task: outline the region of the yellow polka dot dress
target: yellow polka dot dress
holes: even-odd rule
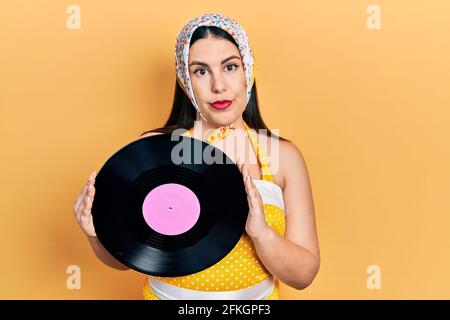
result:
[[[161,277],[151,276],[169,285],[191,290],[205,292],[217,292],[234,291],[249,288],[267,279],[271,274],[267,271],[258,257],[254,246],[250,237],[244,232],[237,244],[224,258],[214,265],[199,272],[190,275],[175,277]],[[262,180],[253,179],[254,182],[262,198],[266,221],[271,228],[281,235],[285,237],[285,223],[284,206],[281,188],[275,184],[269,167],[253,133],[245,122],[244,123],[248,134],[256,153],[262,169]],[[149,284],[148,278],[146,279],[143,290],[143,295],[146,300],[160,300]],[[275,299],[279,299],[279,280],[275,278],[275,285],[273,290],[265,299],[271,300]],[[192,131],[186,132],[192,136]]]

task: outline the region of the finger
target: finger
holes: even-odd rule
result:
[[[248,173],[249,172],[247,172],[244,177],[244,181],[248,189],[251,190],[255,188],[252,179]]]
[[[249,195],[247,195],[248,204],[249,204],[250,211],[254,211],[253,210],[255,206],[254,207],[254,202],[251,196]]]
[[[247,198],[249,206],[250,212],[252,214],[254,214],[257,210],[259,207],[258,203],[255,200],[255,198],[249,195]]]
[[[248,196],[248,200],[249,204],[250,212],[253,216],[253,214],[258,214],[263,211],[260,210],[261,206],[258,202],[257,198],[256,197]]]
[[[80,218],[80,222],[86,221],[84,220],[89,217],[90,213],[88,208],[86,205],[86,208],[85,206],[81,212]]]
[[[92,198],[88,195],[86,199],[86,205],[83,211],[83,215],[87,216],[91,214],[92,200]]]
[[[258,196],[254,190],[251,190],[250,193],[250,199],[252,203],[252,206],[257,207],[261,204],[260,203],[258,197]]]
[[[82,211],[84,208],[83,204],[82,206],[81,204],[80,206],[76,212],[75,211],[75,215],[77,222],[80,222],[81,214],[82,216]]]
[[[91,214],[82,214],[81,217],[80,221],[80,225],[83,227],[85,227],[89,226],[89,225],[91,221]]]
[[[249,170],[246,160],[244,163],[243,161],[242,167],[242,171],[244,176],[250,176]]]
[[[82,214],[83,216],[83,211],[85,207],[85,205],[84,200],[83,202],[80,206],[76,213],[76,219],[79,224],[80,222]]]
[[[245,177],[249,177],[248,182],[248,186],[250,190],[254,190],[258,195],[259,193],[257,191],[256,187],[253,181],[250,176],[248,167],[246,163],[245,163],[242,165],[246,168],[243,169],[244,175],[244,180],[245,178]]]
[[[80,217],[83,213],[88,204],[89,200],[89,189],[92,188],[92,185],[88,184],[87,186],[86,184],[86,189],[84,195],[77,211],[77,218],[79,219]]]
[[[94,187],[92,185],[91,188],[89,192],[88,198],[87,209],[88,207],[89,211],[91,211],[94,197],[95,191]]]
[[[78,222],[80,222],[81,218],[82,217],[87,206],[88,200],[88,195],[86,194],[83,199],[83,200],[80,205],[77,211],[76,216]]]
[[[93,185],[94,185],[96,176],[96,173],[97,175],[96,171],[93,171],[90,176],[89,178],[89,182]]]
[[[74,211],[77,212],[80,206],[80,205],[86,194],[89,184],[94,184],[96,175],[96,171],[94,171],[88,178],[88,180],[86,184],[83,188],[81,192],[79,197],[76,200],[74,206]]]
[[[91,185],[90,185],[87,192],[86,203],[84,213],[89,215],[91,212],[93,202],[95,193],[95,187]]]
[[[96,235],[93,224],[93,218],[92,214],[87,214],[89,215],[82,215],[80,223],[80,225],[85,233],[91,236],[96,236]]]
[[[251,201],[254,196],[253,192],[252,191],[252,187],[250,181],[251,180],[249,176],[246,176],[244,179],[245,188],[247,195],[248,199]]]
[[[74,212],[76,213],[78,211],[81,204],[83,200],[87,190],[88,186],[87,183],[83,188],[80,194],[77,198],[74,204]]]
[[[84,214],[87,207],[88,206],[89,198],[88,194],[86,194],[80,207],[79,212],[79,217],[80,217]]]
[[[242,161],[239,156],[237,159],[237,162],[236,163],[242,175]]]
[[[251,188],[253,196],[253,197],[255,200],[255,204],[258,204],[256,205],[261,206],[263,203],[261,195],[255,185],[254,182],[251,182]]]
[[[250,176],[249,175],[245,175],[244,173],[244,184],[247,191],[249,191],[251,186],[250,180],[251,180]]]
[[[257,207],[261,205],[262,203],[262,199],[254,183],[251,179],[248,179],[248,182],[246,182],[246,188],[247,194],[251,202],[251,205]]]
[[[246,183],[247,189],[247,193],[252,200],[256,197],[255,191],[252,184],[250,177],[248,177]]]
[[[94,184],[93,186],[92,184],[88,186],[87,194],[90,198],[92,201],[95,194],[95,189]]]

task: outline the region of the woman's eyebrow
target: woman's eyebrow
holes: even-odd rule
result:
[[[208,64],[204,63],[205,62],[196,61],[192,61],[189,66],[189,67],[195,65],[199,65],[209,67]],[[240,57],[234,55],[232,56],[231,56],[225,59],[220,63],[223,64],[230,60],[235,58],[240,59]]]

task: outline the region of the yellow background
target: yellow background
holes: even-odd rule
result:
[[[337,299],[450,298],[449,218],[450,162],[450,75],[450,5],[448,1],[248,1],[162,1],[0,1],[0,127],[1,151],[0,298],[84,299],[141,299],[145,276],[132,271],[116,271],[105,266],[95,257],[72,215],[73,201],[90,173],[101,166],[108,156],[144,131],[162,125],[169,115],[175,80],[173,50],[177,33],[188,20],[205,12],[219,12],[235,18],[247,31],[256,60],[255,75],[257,80],[262,114],[267,124],[297,144],[306,159],[312,183],[322,259],[321,269],[313,284],[302,292],[282,285],[281,299]],[[66,289],[66,267],[77,264],[81,269],[81,290]],[[366,8],[372,4],[381,7],[381,30],[368,30]],[[369,290],[366,285],[368,265],[378,265],[381,269],[381,290]],[[81,30],[71,30],[65,27],[70,3],[81,7]]]

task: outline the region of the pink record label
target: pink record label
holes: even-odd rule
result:
[[[191,229],[196,223],[200,215],[200,204],[196,195],[188,188],[182,185],[174,183],[167,183],[159,186],[150,191],[144,200],[142,208],[144,218],[149,227],[155,231],[165,235],[176,235],[181,234]]]

